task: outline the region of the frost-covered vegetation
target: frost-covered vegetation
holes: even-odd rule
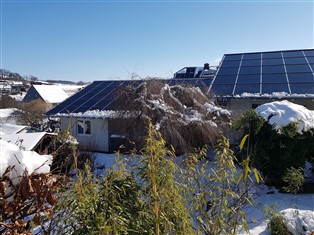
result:
[[[190,151],[194,148],[200,147],[206,144],[211,145],[215,144],[218,140],[230,126],[231,117],[231,113],[227,110],[217,106],[212,102],[212,97],[200,89],[187,84],[175,85],[169,85],[157,80],[149,80],[141,83],[138,87],[130,86],[123,87],[118,91],[117,98],[120,111],[134,111],[138,114],[135,120],[124,120],[130,124],[126,125],[126,130],[132,137],[131,139],[139,142],[142,137],[146,135],[146,127],[148,121],[152,122],[161,133],[168,144],[173,146],[178,153],[182,153]],[[130,125],[138,127],[131,133]]]

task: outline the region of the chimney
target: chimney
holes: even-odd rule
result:
[[[209,63],[205,63],[204,66],[203,70],[204,69],[205,70],[209,70]]]

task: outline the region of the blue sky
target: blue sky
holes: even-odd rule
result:
[[[1,0],[1,68],[25,75],[33,75],[43,80],[52,79],[58,79],[74,81],[88,81],[112,79],[129,79],[131,74],[135,73],[142,77],[151,76],[167,78],[172,77],[173,73],[186,66],[201,66],[207,62],[213,65],[218,65],[218,61],[224,54],[243,52],[282,50],[314,48],[314,7],[313,1],[171,1],[105,1],[67,1],[55,0],[27,1]]]

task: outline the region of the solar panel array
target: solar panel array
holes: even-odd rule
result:
[[[218,95],[240,95],[244,93],[249,93],[270,94],[274,92],[285,92],[289,94],[314,94],[314,49],[308,49],[306,50],[280,51],[252,53],[232,54],[226,54],[221,62],[216,75],[209,89]]]
[[[85,112],[89,110],[115,110],[118,108],[116,103],[117,97],[117,90],[124,86],[137,86],[144,81],[142,80],[120,81],[117,80],[113,81],[95,81],[57,106],[49,111],[46,115],[55,115],[59,113],[81,113]],[[171,79],[167,80],[160,80],[169,85],[185,84],[189,84],[193,85],[197,87],[204,88],[208,89],[213,79]]]

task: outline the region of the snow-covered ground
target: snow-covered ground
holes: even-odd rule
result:
[[[268,187],[264,185],[260,185],[257,189],[258,194],[256,196],[254,202],[253,201],[254,206],[249,206],[246,210],[247,221],[249,222],[250,234],[258,234],[269,235],[271,234],[269,229],[267,226],[267,215],[266,211],[271,208],[275,211],[281,212],[287,220],[289,230],[294,234],[309,234],[314,231],[314,194],[299,194],[295,195],[291,194],[285,194],[279,193],[276,189]]]

